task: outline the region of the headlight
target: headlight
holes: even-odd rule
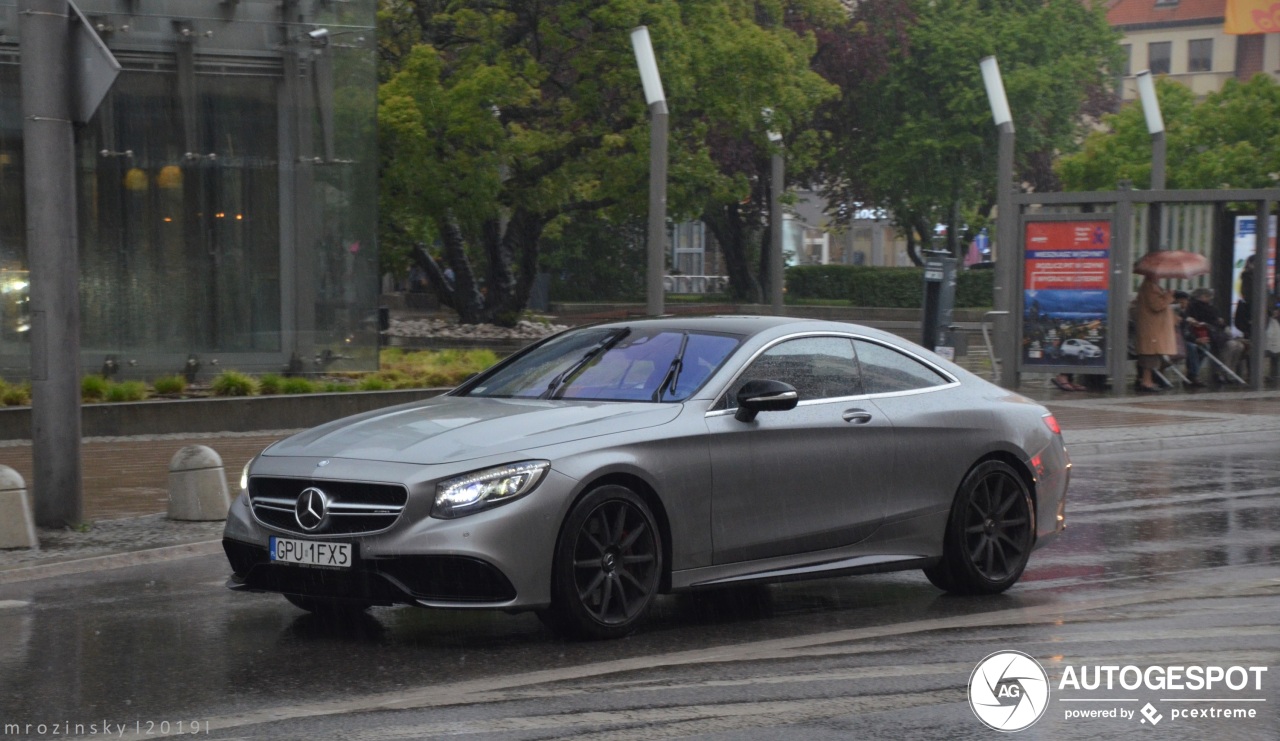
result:
[[[439,482],[431,516],[444,519],[452,519],[500,505],[520,497],[534,489],[542,479],[549,466],[549,461],[526,461],[483,470]]]
[[[254,459],[250,459],[244,466],[239,482],[240,491],[247,491],[249,480],[249,469]]]

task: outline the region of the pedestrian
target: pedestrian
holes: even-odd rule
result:
[[[1138,291],[1136,311],[1136,346],[1140,375],[1137,387],[1140,392],[1155,392],[1160,390],[1153,379],[1153,373],[1165,365],[1165,356],[1174,356],[1177,352],[1175,317],[1172,309],[1173,294],[1160,286],[1152,277],[1146,276]]]
[[[1213,303],[1215,292],[1209,288],[1197,288],[1191,292],[1191,298],[1187,310],[1187,317],[1194,321],[1193,326],[1201,339],[1208,339],[1208,350],[1224,365],[1234,371],[1242,355],[1244,346],[1241,341],[1230,336],[1227,322]],[[1216,368],[1213,375],[1214,383],[1223,383],[1225,379]]]
[[[1180,341],[1184,349],[1183,353],[1185,358],[1186,372],[1188,380],[1185,385],[1192,388],[1204,387],[1204,383],[1199,380],[1200,367],[1203,358],[1200,347],[1208,345],[1208,334],[1198,332],[1194,320],[1187,316],[1190,299],[1190,294],[1185,291],[1178,290],[1174,292],[1175,310],[1178,324]]]
[[[1255,261],[1255,255],[1250,255],[1246,260],[1240,278],[1241,283],[1240,288],[1241,299],[1235,308],[1233,325],[1241,332],[1243,337],[1247,338],[1251,335],[1252,312],[1251,307],[1254,281]]]

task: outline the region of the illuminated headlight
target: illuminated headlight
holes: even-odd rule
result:
[[[520,497],[535,489],[549,467],[549,461],[526,461],[513,464],[482,470],[438,483],[432,516],[444,519],[452,519],[500,505]]]
[[[253,460],[252,458],[249,462],[247,462],[242,470],[241,476],[239,480],[239,485],[240,491],[247,491],[249,482],[249,470]]]

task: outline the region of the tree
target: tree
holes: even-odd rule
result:
[[[1222,89],[1197,102],[1193,93],[1184,86],[1163,77],[1155,85],[1166,130],[1167,163],[1166,183],[1169,189],[1255,188],[1274,187],[1280,176],[1280,86],[1269,75],[1259,74],[1247,82],[1228,79]],[[1059,158],[1056,169],[1067,190],[1111,190],[1124,180],[1140,188],[1150,188],[1151,142],[1140,103],[1135,101],[1103,119],[1103,128],[1090,134],[1080,152]]]
[[[847,33],[877,46],[885,62],[880,68],[864,61],[864,76],[838,78],[843,97],[822,110],[822,126],[831,136],[832,152],[815,174],[832,203],[886,208],[908,240],[913,259],[919,261],[916,238],[927,239],[935,223],[948,223],[954,235],[964,214],[979,224],[994,204],[996,135],[978,66],[980,58],[994,54],[999,61],[1018,133],[1017,177],[1039,189],[1054,187],[1051,153],[1075,147],[1087,115],[1100,113],[1110,99],[1111,73],[1119,61],[1118,33],[1106,25],[1104,4],[1089,6],[1077,0],[868,0],[858,5]]]
[[[761,130],[760,108],[772,104],[785,124],[803,119],[812,88],[823,84],[808,72],[807,40],[773,21],[788,8],[828,7],[826,0],[783,1],[559,0],[538,3],[425,0],[384,0],[380,14],[382,78],[379,94],[379,132],[382,157],[382,239],[418,259],[444,303],[456,309],[463,322],[515,322],[539,266],[542,235],[580,214],[624,224],[647,210],[648,122],[628,31],[641,23],[650,26],[672,112],[668,214],[677,219],[702,211],[707,201],[744,191],[741,175],[724,172],[710,156],[709,132]],[[441,246],[438,258],[415,245],[434,242]],[[454,281],[445,281],[443,264],[453,269]]]

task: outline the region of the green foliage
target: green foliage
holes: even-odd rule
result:
[[[123,382],[109,384],[106,395],[106,402],[130,402],[141,401],[147,398],[147,385],[140,381],[125,381]]]
[[[1120,60],[1119,33],[1107,26],[1105,3],[1083,3],[1078,0],[906,0],[909,14],[882,12],[893,0],[869,0],[857,9],[868,18],[866,41],[883,44],[885,66],[877,78],[854,77],[843,85],[844,97],[825,111],[823,127],[832,133],[833,151],[815,179],[834,184],[832,189],[844,202],[889,208],[900,229],[930,230],[933,224],[950,222],[951,209],[985,214],[994,201],[997,136],[978,66],[981,57],[997,56],[1017,130],[1017,166],[1019,177],[1043,190],[1053,188],[1052,175],[1045,166],[1055,152],[1073,150],[1081,133],[1083,115],[1109,99],[1113,71]]]
[[[154,380],[153,387],[157,394],[181,394],[186,390],[187,384],[186,380],[183,375],[173,375],[160,377]]]
[[[262,395],[273,395],[280,394],[285,380],[283,376],[275,373],[268,373],[258,377],[258,393]]]
[[[923,268],[909,267],[877,267],[837,265],[794,266],[786,272],[787,295],[789,299],[845,300],[850,306],[892,308],[920,308],[923,300]],[[957,273],[956,308],[985,307],[993,305],[993,270],[964,270]]]
[[[391,388],[434,388],[455,386],[471,375],[487,368],[497,362],[497,355],[489,350],[453,350],[404,352],[397,348],[385,349],[380,359],[382,370],[372,378],[377,378]]]
[[[5,406],[29,406],[31,402],[31,388],[30,383],[25,383],[18,385],[10,385],[0,380],[0,402]]]
[[[211,386],[212,393],[216,396],[251,396],[257,391],[257,382],[250,376],[236,371],[226,370],[221,373],[212,381]]]
[[[284,394],[305,394],[316,393],[319,387],[316,383],[304,377],[295,376],[283,379],[280,385],[280,392]]]
[[[809,68],[817,44],[805,25],[840,22],[841,10],[836,0],[679,2],[675,0],[554,0],[538,3],[461,1],[424,8],[418,3],[382,3],[379,15],[380,76],[378,126],[381,159],[381,245],[398,270],[413,242],[441,243],[448,262],[458,268],[458,302],[479,301],[497,318],[512,319],[519,310],[519,287],[528,285],[537,269],[565,269],[554,257],[541,266],[543,231],[550,237],[579,219],[620,224],[642,223],[647,209],[650,122],[629,37],[632,28],[647,24],[653,37],[670,111],[668,210],[676,220],[702,213],[710,202],[739,202],[753,189],[746,174],[714,153],[712,140],[750,151],[766,162],[768,146],[761,109],[773,108],[772,128],[785,132],[794,158],[813,152],[817,139],[804,129],[816,105],[837,92]],[[626,241],[575,243],[572,237],[562,245],[585,260],[626,253]],[[471,286],[471,276],[486,276],[482,286]],[[624,292],[632,289],[621,279],[615,285]]]
[[[110,386],[110,382],[101,376],[91,375],[82,378],[81,387],[81,397],[83,402],[96,402],[103,401],[106,397]]]
[[[356,388],[361,391],[381,391],[386,390],[391,387],[390,383],[385,379],[376,375],[369,375],[362,379],[357,383]]]
[[[1197,102],[1194,94],[1186,87],[1164,77],[1157,81],[1157,93],[1166,130],[1166,188],[1177,189],[1254,188],[1274,187],[1280,176],[1280,85],[1269,75],[1259,74],[1245,83],[1229,78],[1222,89]],[[1060,158],[1055,166],[1067,190],[1112,190],[1124,179],[1141,189],[1150,187],[1152,147],[1140,102],[1134,100],[1116,113],[1103,118],[1103,130],[1088,135],[1081,152]]]

